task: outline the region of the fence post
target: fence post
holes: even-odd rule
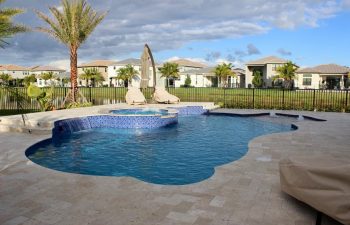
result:
[[[19,96],[18,89],[19,88],[15,87],[16,91],[16,97],[15,95],[16,99],[16,103],[17,113],[19,114],[20,113],[19,104]]]
[[[67,87],[63,87],[64,89],[64,100],[66,98],[67,94]]]
[[[114,104],[117,103],[117,88],[116,87],[112,87],[114,88]]]
[[[92,89],[91,91],[92,87],[89,87],[89,99],[92,104]]]
[[[254,110],[255,106],[255,88],[251,89],[253,90],[253,107],[252,107]]]
[[[282,109],[285,109],[285,90],[283,87],[282,92]]]
[[[316,94],[315,96],[316,93],[316,89],[314,89],[313,92],[313,107],[312,107],[314,111],[315,109],[315,98]]]
[[[345,112],[346,112],[348,105],[348,90],[346,90],[346,94],[345,107]]]
[[[226,108],[226,88],[224,86],[223,90],[224,88],[224,108]]]

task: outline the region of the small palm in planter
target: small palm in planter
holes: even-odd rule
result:
[[[40,106],[41,111],[50,111],[54,109],[53,102],[53,97],[52,99],[53,93],[53,87],[51,87],[51,89],[47,91],[43,91],[38,87],[33,84],[30,84],[27,89],[27,93],[30,98],[35,99],[36,99]]]

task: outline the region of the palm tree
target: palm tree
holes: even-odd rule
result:
[[[158,68],[162,75],[161,77],[165,77],[167,80],[167,85],[169,88],[169,79],[179,78],[179,70],[178,66],[180,66],[176,63],[167,62],[163,64],[163,67]]]
[[[23,82],[26,87],[27,87],[32,83],[36,82],[37,80],[36,75],[34,74],[30,74],[32,75],[28,75],[24,77]]]
[[[129,64],[124,67],[118,69],[117,74],[117,79],[122,80],[123,80],[125,84],[127,81],[129,86],[131,83],[131,79],[135,77],[135,76],[139,74],[140,73],[136,70],[134,68],[131,64]]]
[[[4,8],[0,9],[0,47],[2,48],[9,43],[4,40],[7,38],[9,38],[18,33],[25,32],[29,30],[28,28],[22,25],[18,24],[14,24],[11,19],[12,19],[12,17],[18,14],[23,13],[23,10],[15,8]],[[0,0],[0,4],[4,3],[6,1],[4,0]]]
[[[65,77],[61,79],[60,78],[61,84],[64,88],[70,81],[71,80],[67,77]]]
[[[56,79],[56,77],[52,71],[49,72],[45,73],[44,73],[40,75],[40,78],[44,80],[45,81],[45,85],[48,80],[50,81],[54,79]],[[51,86],[51,81],[50,84]]]
[[[2,85],[7,86],[9,85],[9,81],[13,79],[11,75],[7,74],[0,74],[0,80]]]
[[[296,76],[295,72],[297,71],[298,67],[292,61],[288,61],[287,63],[282,66],[281,66],[276,69],[277,75],[280,78],[284,79],[284,87],[288,89],[292,89],[293,87],[293,81]]]
[[[214,72],[215,74],[218,78],[218,80],[223,80],[224,82],[224,87],[227,87],[227,78],[230,76],[235,76],[235,74],[232,70],[233,65],[230,63],[228,64],[224,63],[219,65],[218,65],[214,68]]]
[[[89,83],[93,86],[95,86],[95,82],[99,83],[105,80],[101,73],[95,68],[91,68],[93,69],[83,69],[84,73],[79,76],[80,79],[84,79],[86,80],[86,84],[87,86],[90,80],[91,82]]]
[[[76,103],[78,94],[77,71],[77,66],[78,48],[85,42],[88,37],[94,30],[98,24],[100,24],[106,15],[106,12],[102,13],[93,10],[90,5],[89,6],[85,0],[63,0],[61,2],[63,9],[61,10],[57,7],[49,7],[49,9],[54,18],[52,19],[40,11],[36,11],[39,18],[40,18],[48,24],[50,28],[39,27],[39,31],[44,32],[66,45],[70,50],[71,85],[71,101]]]
[[[93,86],[94,88],[96,84],[101,85],[105,79],[101,73],[99,71],[92,79]]]

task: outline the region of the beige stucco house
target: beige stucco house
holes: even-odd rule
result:
[[[97,69],[101,74],[104,78],[104,81],[101,83],[104,85],[110,85],[110,83],[108,75],[108,67],[116,63],[116,61],[106,60],[98,60],[94,61],[78,65],[78,78],[79,78],[80,75],[84,73],[84,70],[89,69]],[[78,83],[79,86],[89,86],[89,84],[87,84],[85,80],[81,79],[78,79]]]
[[[8,74],[14,79],[22,79],[26,76],[29,75],[31,69],[27,67],[20,66],[11,64],[6,64],[8,65],[0,65],[0,74]]]
[[[124,60],[116,62],[108,67],[108,75],[110,82],[110,86],[117,87],[123,87],[127,85],[124,81],[120,80],[117,79],[118,74],[118,70],[128,65],[130,65],[139,73],[131,79],[131,85],[134,87],[140,87],[141,85],[141,59],[131,58],[129,58]],[[152,87],[153,85],[153,68],[151,65],[149,68],[148,87]],[[160,75],[156,70],[156,75],[157,82],[158,84],[159,80]],[[157,71],[157,66],[156,64],[156,69]]]
[[[191,86],[198,87],[216,87],[221,86],[225,83],[223,79],[219,82],[217,77],[214,72],[215,68],[216,67],[207,67],[197,70],[189,70],[182,73],[186,76],[184,78],[188,76],[191,78]],[[226,81],[228,89],[229,88],[244,88],[245,84],[245,71],[239,68],[235,68],[231,70],[235,73],[235,76],[228,76]]]
[[[180,59],[176,60],[173,60],[169,62],[176,63],[179,65],[180,77],[177,79],[170,79],[169,84],[170,87],[180,87],[184,85],[188,76],[191,80],[191,86],[196,87],[217,87],[223,85],[225,82],[221,79],[220,82],[214,72],[215,67],[209,67],[208,65],[198,62],[193,61],[186,59]],[[232,70],[237,76],[231,76],[227,77],[226,83],[228,88],[237,88],[245,86],[245,71],[239,68],[235,68]]]
[[[296,88],[304,89],[343,89],[349,87],[349,79],[350,67],[341,66],[336,64],[323,64],[325,65],[320,65],[313,67],[305,68],[297,70],[297,77],[295,81]]]
[[[169,86],[174,87],[180,87],[185,84],[185,81],[188,75],[191,79],[191,85],[194,86],[198,87],[207,84],[207,82],[201,78],[197,77],[200,76],[201,72],[206,72],[205,68],[209,67],[205,64],[186,59],[178,59],[176,60],[172,60],[168,62],[179,64],[178,65],[180,76],[178,79],[170,79],[169,82]]]
[[[50,66],[43,66],[25,67],[17,65],[11,65],[0,65],[0,74],[10,74],[13,79],[12,84],[15,85],[23,85],[22,80],[27,76],[33,74],[36,76],[37,80],[36,85],[40,87],[51,86],[49,85],[54,84],[56,85],[61,83],[56,79],[52,81],[45,81],[41,79],[40,80],[40,75],[44,73],[52,72],[57,78],[61,78],[66,77],[66,71],[63,69],[57,68]]]
[[[272,77],[276,76],[277,74],[276,70],[279,66],[283,66],[289,60],[287,60],[273,56],[269,56],[257,60],[251,61],[246,63],[245,74],[246,72],[245,81],[245,87],[247,87],[250,85],[252,85],[253,75],[254,70],[258,70],[262,72],[264,83],[264,87],[272,87]]]
[[[64,78],[66,75],[66,70],[50,66],[33,66],[35,67],[31,67],[30,74],[35,74],[37,79],[37,86],[42,87],[53,85],[60,85],[61,83],[62,82],[58,80]],[[40,78],[40,75],[45,73],[49,73],[49,72],[53,73],[53,75],[57,78],[53,80],[46,81]]]
[[[198,87],[211,87],[217,85],[217,78],[213,72],[214,68],[215,67],[204,67],[206,68],[194,69],[188,70],[180,73],[180,79],[175,81],[175,85],[180,86],[185,84],[185,79],[186,81],[187,76],[189,76],[191,80],[191,86]]]

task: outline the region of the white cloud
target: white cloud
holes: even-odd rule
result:
[[[227,59],[221,58],[219,60],[218,58],[215,62],[215,65],[226,63],[226,64],[231,63],[232,63],[232,65],[236,68],[244,68],[245,65],[243,61],[239,60],[236,60],[232,61]]]
[[[192,41],[199,41],[214,40],[263,34],[274,28],[295,29],[301,26],[308,26],[313,27],[318,26],[320,20],[332,17],[350,5],[350,0],[329,0],[325,1],[317,0],[252,0],[248,1],[234,0],[218,0],[214,1],[194,0],[179,0],[175,1],[167,0],[132,0],[104,1],[102,5],[101,0],[89,0],[92,6],[100,10],[109,10],[109,14],[93,33],[79,51],[79,58],[85,60],[100,58],[109,58],[122,57],[131,53],[142,51],[144,43],[148,43],[154,52],[179,48]],[[0,53],[0,57],[9,60],[26,63],[30,60],[35,60],[35,63],[46,64],[51,61],[56,61],[69,56],[66,47],[42,34],[34,32],[17,36],[12,41],[17,44],[9,47]],[[16,17],[16,20],[33,27],[46,25],[34,15],[32,9],[37,9],[48,13],[48,5],[59,5],[59,0],[38,0],[34,1],[12,0],[6,2],[6,6],[13,6],[27,9],[26,13]]]
[[[66,71],[70,70],[70,60],[64,59],[63,60],[59,60],[53,61],[48,64],[50,66],[56,67],[58,68],[68,70]]]

